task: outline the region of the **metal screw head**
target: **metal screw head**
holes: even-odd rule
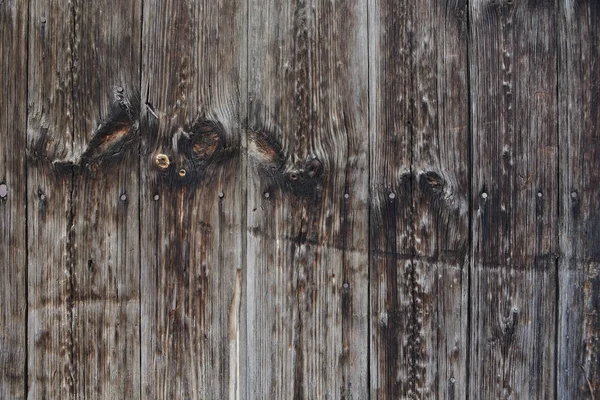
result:
[[[162,170],[166,170],[170,166],[170,162],[169,157],[165,154],[160,153],[155,156],[155,163],[158,168]]]

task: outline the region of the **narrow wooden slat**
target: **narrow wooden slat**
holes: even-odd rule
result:
[[[592,1],[560,1],[559,18],[559,96],[560,202],[559,318],[558,341],[558,398],[600,399],[600,181],[600,3]]]
[[[242,227],[244,211],[242,161],[239,153],[246,95],[246,2],[239,0],[212,2],[150,0],[144,2],[142,86],[143,102],[142,110],[141,195],[142,217],[141,222],[142,356],[142,398],[239,398],[241,394],[241,376],[245,371],[243,355],[240,351],[242,330],[239,313],[243,272]],[[162,170],[155,163],[158,153],[169,157],[168,168],[164,157],[159,159]]]
[[[466,11],[466,1],[430,1],[417,3],[371,0],[369,9],[370,24],[371,177],[371,361],[371,395],[375,398],[463,398],[466,392],[467,317],[468,219],[469,168]]]
[[[555,2],[477,0],[470,2],[470,68],[473,162],[472,200],[473,204],[473,265],[471,271],[470,316],[471,320],[470,367],[470,398],[553,398],[555,394],[556,267],[557,241],[557,83],[557,63],[555,13]]]
[[[28,340],[28,353],[29,397],[34,398],[72,398],[74,394],[72,311],[72,276],[70,238],[68,234],[71,206],[72,174],[70,170],[57,172],[51,162],[71,156],[74,114],[72,101],[73,29],[71,8],[58,1],[31,2],[29,21],[28,114],[27,148],[28,158],[27,202],[28,212],[28,283],[29,287]]]
[[[72,194],[71,236],[72,291],[70,300],[72,304],[73,373],[75,398],[113,399],[121,397],[140,399],[140,349],[139,326],[140,322],[139,271],[139,170],[136,126],[140,122],[129,119],[139,114],[139,101],[134,100],[140,84],[139,70],[140,54],[141,1],[100,0],[88,3],[77,2],[72,14],[74,26],[72,48],[74,57],[71,71],[73,83],[74,156],[87,155],[76,172]],[[124,119],[123,126],[115,123],[126,106],[132,115]],[[95,148],[91,138],[95,131],[102,144]]]
[[[247,281],[248,371],[247,398],[367,398],[368,306],[368,223],[367,26],[366,1],[249,1],[249,64],[248,197]]]
[[[26,310],[27,302],[26,281],[27,277],[26,264],[26,210],[25,206],[26,178],[25,156],[27,87],[26,65],[27,61],[27,23],[28,1],[5,1],[0,6],[0,92],[0,188],[0,278],[0,303],[2,307],[0,314],[0,398],[20,399],[26,397]]]

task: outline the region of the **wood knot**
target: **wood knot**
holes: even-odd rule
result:
[[[170,160],[169,158],[166,154],[160,153],[155,156],[155,164],[159,169],[164,171],[168,169],[170,165]]]

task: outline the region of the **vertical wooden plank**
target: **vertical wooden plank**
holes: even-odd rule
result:
[[[26,210],[25,206],[26,178],[25,156],[26,130],[27,76],[23,74],[27,61],[27,43],[28,1],[6,1],[0,4],[0,62],[2,74],[0,74],[0,136],[2,140],[0,144],[0,262],[2,266],[0,273],[0,302],[3,306],[0,315],[0,398],[24,398],[26,394],[26,308],[27,302],[26,281],[27,277],[26,256]]]
[[[142,264],[141,278],[142,302],[142,398],[239,398],[241,394],[241,375],[245,370],[243,357],[240,353],[240,310],[243,266],[242,225],[244,211],[242,161],[239,155],[246,97],[246,2],[242,0],[211,2],[149,0],[144,2],[142,87],[144,104],[142,108],[141,200]]]
[[[559,15],[559,109],[560,187],[559,234],[560,242],[559,279],[558,380],[558,398],[594,399],[600,397],[600,213],[600,75],[600,3],[593,1],[569,1],[561,1]]]
[[[557,241],[557,70],[555,7],[554,2],[477,0],[470,3],[470,63],[473,148],[473,266],[471,272],[471,319],[470,398],[553,398],[555,394],[556,267]]]
[[[366,1],[299,1],[250,1],[249,61],[248,216],[247,260],[248,264],[247,296],[248,354],[247,398],[367,398],[368,306],[368,219],[367,32]]]
[[[72,303],[73,375],[76,398],[113,399],[119,397],[140,398],[140,341],[139,334],[140,314],[139,269],[139,175],[138,136],[140,67],[141,0],[123,2],[112,0],[100,0],[89,3],[76,2],[71,14],[74,27],[72,79],[73,91],[74,152],[80,165],[75,174],[69,232],[71,238],[72,286],[71,299]]]
[[[432,0],[418,3],[371,0],[369,10],[370,19],[371,183],[371,380],[372,396],[376,398],[464,398],[466,393],[468,254],[469,233],[468,216],[469,168],[466,9],[466,1]]]
[[[139,359],[139,232],[138,181],[139,173],[137,151],[131,152],[137,133],[139,101],[130,89],[139,87],[140,2],[119,5],[111,0],[88,5],[72,1],[67,8],[53,1],[33,6],[31,12],[30,37],[30,108],[28,140],[30,160],[28,198],[30,223],[29,244],[29,284],[32,289],[30,297],[29,337],[31,396],[36,397],[113,398],[117,396],[140,397]],[[108,17],[102,17],[108,10],[112,10]]]
[[[66,7],[59,1],[31,2],[29,32],[27,151],[28,155],[27,182],[28,231],[28,284],[29,288],[28,337],[28,351],[29,397],[34,398],[72,398],[74,394],[72,311],[72,273],[68,229],[71,212],[72,171],[58,171],[53,168],[52,161],[70,156],[72,146],[74,113],[72,100],[73,30],[71,7]]]

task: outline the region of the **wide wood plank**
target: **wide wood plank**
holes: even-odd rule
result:
[[[560,1],[559,18],[559,92],[560,204],[559,312],[558,347],[558,398],[596,399],[600,397],[600,135],[600,3],[593,1],[571,1]]]
[[[557,177],[557,64],[555,12],[555,2],[477,0],[470,2],[470,65],[472,144],[473,264],[471,271],[470,314],[471,321],[470,348],[470,398],[553,398],[555,394],[556,275],[558,186]]]
[[[113,1],[104,1],[86,7],[78,3],[62,4],[50,2],[32,7],[30,30],[30,68],[29,165],[29,216],[31,220],[29,238],[30,328],[29,342],[31,394],[35,397],[113,398],[118,394],[139,399],[139,229],[138,186],[139,174],[137,151],[133,151],[138,123],[134,114],[139,114],[139,103],[132,94],[139,86],[140,2],[119,6]],[[108,18],[100,18],[107,9],[116,9]]]
[[[253,1],[249,5],[249,86],[247,286],[248,372],[247,398],[367,398],[368,310],[368,172],[367,77],[368,71],[366,1]]]
[[[72,285],[71,301],[72,305],[73,374],[76,398],[114,399],[118,397],[140,399],[140,302],[139,279],[140,264],[139,245],[139,175],[138,138],[140,66],[141,1],[100,0],[85,4],[78,2],[73,11],[74,26],[72,80],[74,143],[74,155],[78,164],[73,185],[69,235],[71,239]]]
[[[241,289],[243,273],[242,227],[244,211],[242,160],[239,155],[246,107],[246,2],[239,0],[212,2],[151,0],[144,2],[142,86],[143,103],[142,110],[141,194],[142,216],[141,222],[142,354],[142,398],[240,398],[242,391],[242,375],[245,371],[243,354],[240,349],[243,332],[240,322]]]
[[[469,161],[467,68],[466,3],[435,0],[418,3],[371,0],[370,7],[371,171],[371,395],[375,398],[464,398],[466,391],[468,252],[469,237],[468,226]]]
[[[73,398],[75,393],[74,370],[73,317],[73,273],[69,230],[71,217],[72,170],[56,170],[53,165],[53,160],[61,160],[71,156],[73,137],[74,112],[72,98],[72,71],[74,60],[72,42],[74,35],[71,9],[58,1],[32,2],[29,16],[28,117],[27,148],[28,157],[27,178],[29,312],[28,317],[28,362],[29,394],[30,398]]]
[[[0,312],[0,398],[20,399],[26,397],[26,365],[27,349],[26,314],[27,310],[26,225],[26,168],[25,163],[27,84],[27,77],[25,73],[27,62],[27,17],[28,1],[5,1],[0,4],[0,92],[0,193],[0,281],[0,302],[3,306]]]

